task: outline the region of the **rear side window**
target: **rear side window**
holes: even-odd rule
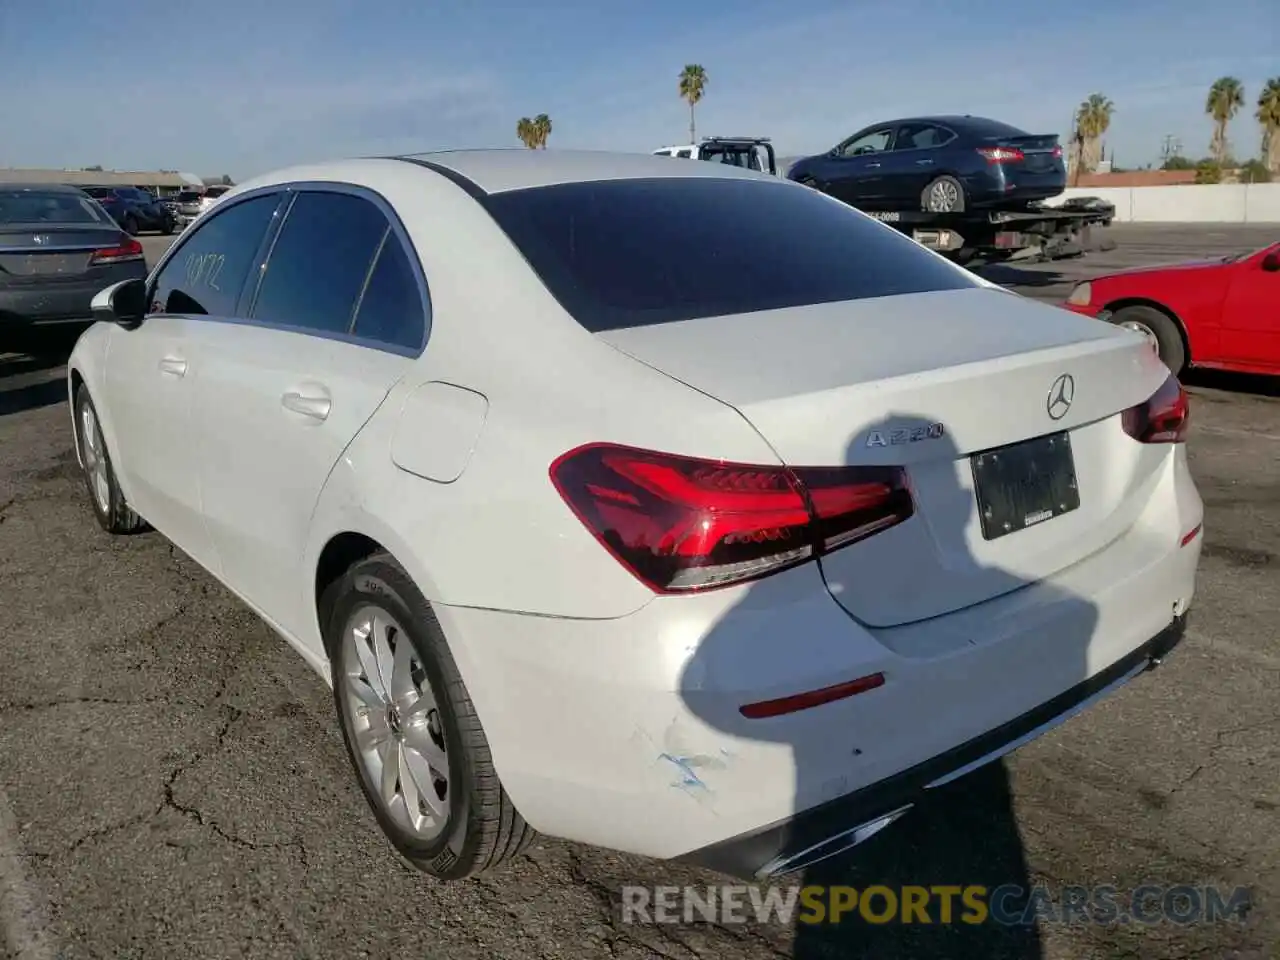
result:
[[[328,333],[350,333],[354,312],[374,257],[388,227],[387,219],[371,201],[348,193],[311,191],[297,194],[271,250],[253,311],[254,320]]]
[[[235,317],[239,298],[250,270],[254,264],[268,225],[280,199],[279,194],[267,194],[243,201],[221,210],[197,226],[158,274],[153,288],[151,312]]]
[[[394,233],[389,229],[358,307],[354,330],[355,336],[411,351],[419,351],[425,338],[425,318],[422,299],[416,277],[402,244]]]
[[[976,281],[901,234],[812,189],[786,183],[730,178],[658,178],[564,184],[491,195],[486,205],[555,297],[584,327],[593,332],[715,316],[896,295],[977,287]]]

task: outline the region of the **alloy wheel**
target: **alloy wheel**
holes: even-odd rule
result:
[[[374,604],[364,604],[354,611],[344,627],[338,680],[358,759],[376,802],[393,822],[421,842],[440,836],[448,823],[450,800],[449,761],[437,699],[410,638],[392,615]]]

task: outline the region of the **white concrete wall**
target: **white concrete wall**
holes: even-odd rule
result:
[[[1245,185],[1192,185],[1121,188],[1080,187],[1067,189],[1064,194],[1049,201],[1050,205],[1057,205],[1072,197],[1096,197],[1115,204],[1117,222],[1154,223],[1280,223],[1280,183]]]

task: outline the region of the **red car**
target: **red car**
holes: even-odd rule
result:
[[[1069,310],[1136,330],[1151,340],[1165,364],[1177,375],[1189,366],[1280,376],[1280,242],[1258,251],[1218,259],[1128,270],[1091,279],[1076,286],[1064,304]]]

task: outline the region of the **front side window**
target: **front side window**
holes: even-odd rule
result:
[[[251,198],[221,210],[194,229],[160,271],[153,286],[150,312],[161,313],[234,317],[238,301],[256,258],[272,216],[279,202],[279,194],[267,194]]]
[[[852,157],[886,151],[892,138],[892,129],[882,129],[858,136],[844,144],[839,152],[843,157]]]
[[[310,191],[297,194],[270,252],[253,311],[254,320],[328,333],[350,333],[357,301],[369,275],[373,258],[390,224],[375,204],[363,197],[341,192]]]
[[[485,205],[556,298],[577,321],[592,332],[709,317],[904,294],[976,287],[978,282],[903,235],[818,192],[787,183],[725,177],[633,179],[554,185],[494,194]]]

